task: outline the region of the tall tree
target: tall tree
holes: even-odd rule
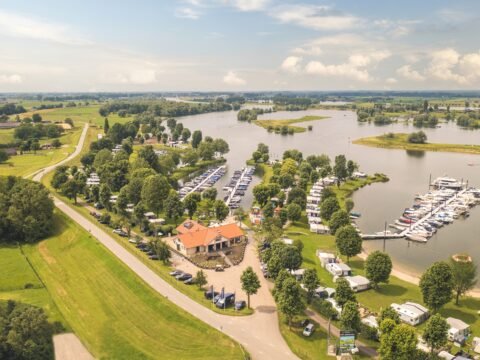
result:
[[[356,299],[355,294],[351,288],[347,280],[343,278],[339,278],[336,284],[335,299],[339,306],[343,307],[347,302],[356,302]]]
[[[434,355],[434,351],[442,346],[446,345],[448,338],[448,334],[449,326],[444,318],[439,314],[435,314],[427,321],[425,329],[422,336],[426,343],[430,346],[432,358]]]
[[[422,276],[419,284],[423,297],[424,303],[434,312],[438,311],[442,306],[448,303],[452,299],[454,282],[453,281],[453,275],[452,270],[448,263],[441,261],[435,263],[428,268]]]
[[[253,270],[254,269],[250,266],[242,273],[241,277],[242,289],[247,295],[247,300],[248,308],[250,308],[250,296],[256,294],[261,285],[257,275]]]
[[[166,216],[169,218],[174,220],[175,225],[177,225],[177,222],[179,218],[183,215],[184,211],[185,210],[184,205],[181,200],[180,200],[176,191],[172,190],[171,189],[170,193],[166,199],[164,204],[165,208]]]
[[[362,244],[362,239],[354,227],[350,225],[346,225],[337,230],[335,238],[336,245],[338,250],[340,254],[347,257],[347,263],[350,258],[357,255],[361,252]]]
[[[282,291],[278,295],[278,301],[279,309],[286,317],[290,328],[293,317],[301,312],[305,309],[305,305],[302,299],[301,289],[297,282],[294,278],[287,278],[284,282],[282,287]]]
[[[346,211],[342,210],[336,210],[338,211],[334,212],[330,219],[329,223],[330,233],[334,235],[335,235],[336,231],[343,226],[351,224],[350,223],[350,219],[349,215]]]
[[[196,285],[200,288],[198,289],[200,289],[208,283],[207,278],[203,270],[199,270],[196,275],[195,280]]]
[[[167,244],[164,241],[160,240],[153,240],[151,244],[152,249],[157,255],[160,261],[161,261],[165,264],[168,264],[171,257],[171,253],[169,248]]]
[[[374,251],[368,255],[365,264],[366,277],[371,281],[373,287],[377,287],[380,282],[388,283],[389,277],[392,270],[392,262],[388,254],[378,251]]]
[[[416,358],[417,351],[416,347],[417,343],[417,336],[414,328],[406,324],[396,325],[393,320],[387,319],[380,324],[380,332],[381,330],[379,353],[382,359],[383,360],[410,360]]]
[[[106,184],[102,184],[100,185],[99,194],[99,198],[101,205],[107,209],[107,210],[111,210],[112,206],[112,204],[110,201],[111,195],[111,191],[108,185]]]
[[[104,121],[104,133],[107,134],[110,128],[108,118],[105,118]]]
[[[199,145],[202,141],[202,132],[199,130],[197,130],[193,132],[191,144],[193,148],[198,148]]]
[[[340,321],[341,321],[342,329],[347,330],[353,330],[360,333],[360,316],[357,302],[348,301],[343,305]]]
[[[293,222],[300,220],[301,216],[302,209],[301,208],[298,204],[294,203],[292,203],[287,206],[287,214],[288,220],[292,221]]]
[[[464,259],[460,258],[456,260],[452,258],[450,261],[450,265],[452,270],[453,278],[453,287],[455,294],[455,304],[458,305],[459,303],[459,298],[474,287],[477,282],[476,278],[477,272],[477,268],[475,264],[468,255],[463,255]]]
[[[186,210],[187,210],[190,219],[192,219],[195,214],[197,210],[198,204],[201,200],[201,197],[199,193],[194,192],[189,194],[185,197],[183,202]]]
[[[340,182],[344,181],[348,175],[347,165],[347,161],[346,160],[345,155],[339,155],[335,157],[335,161],[334,168],[333,167],[334,174],[338,179],[338,184],[339,186]]]
[[[156,175],[147,177],[142,188],[142,194],[141,194],[143,203],[152,211],[158,215],[164,207],[164,202],[167,197],[169,193],[171,188],[168,182],[164,176],[160,175]]]
[[[214,203],[214,210],[216,219],[221,222],[225,220],[228,215],[230,210],[229,209],[227,205],[221,200],[216,200]]]
[[[315,269],[306,269],[303,276],[303,283],[305,288],[307,292],[307,303],[311,303],[315,295],[315,290],[320,286],[320,282],[318,278],[317,273]]]
[[[320,214],[322,218],[328,221],[330,220],[334,213],[340,210],[340,206],[336,197],[331,197],[323,198],[323,200],[320,206]]]

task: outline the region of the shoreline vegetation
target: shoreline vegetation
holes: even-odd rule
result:
[[[400,149],[418,151],[425,151],[448,152],[472,154],[480,154],[480,145],[455,144],[433,143],[412,143],[408,141],[408,134],[402,133],[397,133],[393,134],[386,134],[378,136],[368,137],[357,139],[352,142],[354,144],[380,148],[393,149]]]
[[[299,126],[294,126],[291,124],[302,123],[312,121],[321,120],[329,118],[328,116],[322,116],[310,115],[308,116],[304,116],[300,118],[288,119],[256,120],[252,122],[256,125],[265,128],[268,132],[282,133],[282,127],[286,127],[288,133],[301,133],[307,131],[307,127]]]

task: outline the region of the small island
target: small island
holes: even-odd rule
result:
[[[300,118],[291,119],[261,120],[255,120],[253,123],[264,128],[270,132],[280,133],[284,135],[288,134],[299,133],[312,130],[312,126],[305,127],[301,126],[295,126],[291,124],[293,124],[325,119],[329,117],[326,116],[307,115]]]
[[[409,134],[403,133],[389,133],[378,136],[361,138],[353,141],[354,144],[362,145],[381,148],[394,149],[399,149],[421,151],[454,152],[459,153],[476,154],[480,154],[480,145],[456,144],[432,143],[428,143],[426,137],[420,136],[421,141],[417,141],[419,133],[426,135],[422,132]]]

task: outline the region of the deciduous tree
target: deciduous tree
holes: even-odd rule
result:
[[[254,269],[250,266],[242,273],[241,277],[242,289],[247,295],[247,300],[248,308],[250,308],[250,296],[256,294],[261,285],[257,275],[253,270]]]
[[[375,251],[370,253],[366,260],[365,264],[366,276],[371,282],[373,287],[377,287],[379,283],[388,283],[389,277],[392,270],[392,262],[388,254],[379,251]]]
[[[422,276],[419,284],[423,297],[424,303],[434,312],[438,311],[442,306],[448,303],[452,299],[454,282],[453,281],[453,275],[452,270],[448,263],[441,261],[435,263],[428,268]]]

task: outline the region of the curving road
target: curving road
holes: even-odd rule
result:
[[[184,310],[213,327],[223,332],[244,346],[254,359],[270,360],[298,359],[290,350],[280,333],[277,314],[273,299],[267,305],[257,306],[255,314],[250,316],[242,317],[225,316],[212,311],[198,303],[174,288],[166,282],[137,258],[123,247],[111,236],[94,223],[77,212],[55,196],[53,201],[57,207],[74,221],[90,233],[152,288]],[[43,176],[80,154],[84,144],[88,128],[88,123],[84,128],[78,144],[74,152],[61,162],[43,169],[34,175],[33,180],[40,181]],[[269,288],[262,276],[262,289]]]

